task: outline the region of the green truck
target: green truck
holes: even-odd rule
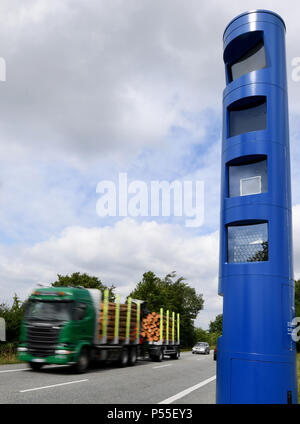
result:
[[[168,316],[167,328],[173,325],[171,341],[168,335],[164,336],[164,329],[161,324],[161,338],[158,342],[149,341],[141,336],[141,322],[148,312],[145,302],[128,298],[125,305],[120,304],[118,295],[115,303],[109,302],[109,292],[105,290],[103,296],[100,290],[77,287],[51,287],[47,288],[39,288],[32,293],[26,304],[24,318],[21,325],[20,340],[18,348],[18,355],[19,359],[28,363],[33,371],[38,371],[46,364],[70,365],[75,372],[81,373],[87,370],[91,361],[117,361],[120,366],[134,365],[139,357],[147,357],[155,361],[161,361],[165,355],[175,359],[179,359],[180,353],[179,330],[179,313],[175,330],[174,321],[169,323],[169,310],[161,321],[163,324]]]

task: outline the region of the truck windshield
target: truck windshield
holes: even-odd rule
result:
[[[67,321],[71,319],[72,311],[72,302],[42,301],[29,301],[25,313],[25,319],[28,320],[58,321]]]

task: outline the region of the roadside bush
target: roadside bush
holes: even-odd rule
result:
[[[16,356],[18,342],[5,342],[4,343],[0,343],[0,364],[3,363],[11,363],[18,362]]]
[[[11,307],[5,304],[0,304],[0,317],[4,318],[6,322],[6,340],[13,343],[18,342],[21,322],[23,317],[24,309],[24,302],[23,304],[15,294],[13,302]]]

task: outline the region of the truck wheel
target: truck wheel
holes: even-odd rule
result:
[[[128,365],[132,366],[135,365],[135,364],[137,360],[137,351],[135,347],[133,347],[132,349],[131,347],[129,354]]]
[[[177,349],[176,352],[173,354],[171,356],[172,359],[177,360],[179,359],[180,355]]]
[[[44,364],[43,363],[33,362],[29,362],[29,365],[32,371],[40,371]]]
[[[129,361],[129,357],[128,350],[127,348],[123,348],[120,355],[119,361],[118,361],[120,366],[123,367],[127,366]]]
[[[85,347],[81,350],[77,363],[73,365],[73,369],[75,373],[82,373],[86,372],[89,366],[90,359],[89,350]]]
[[[162,349],[159,349],[159,352],[157,356],[156,357],[156,361],[158,362],[162,362],[163,358],[163,353]]]

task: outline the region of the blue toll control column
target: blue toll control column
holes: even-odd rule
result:
[[[223,123],[220,248],[219,294],[223,296],[223,336],[219,338],[217,348],[217,403],[297,403],[296,355],[295,346],[290,334],[290,324],[294,316],[294,290],[292,252],[291,189],[286,63],[285,42],[285,25],[281,17],[271,11],[257,10],[242,14],[230,22],[224,32],[224,57],[226,77],[226,86],[223,97]]]

